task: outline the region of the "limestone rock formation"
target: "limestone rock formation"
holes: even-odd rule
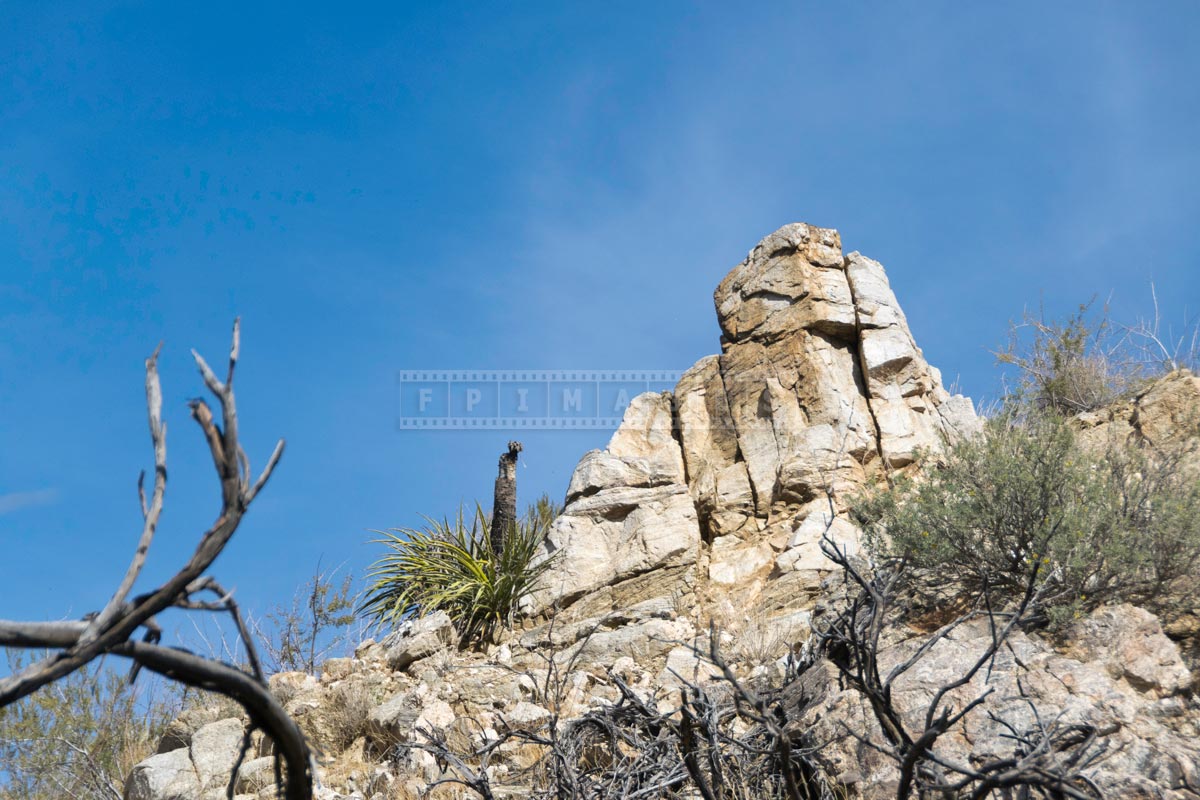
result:
[[[816,547],[833,503],[835,537],[852,543],[857,533],[838,513],[845,496],[885,472],[911,464],[919,449],[937,450],[945,438],[963,435],[978,425],[970,400],[946,393],[939,372],[924,361],[880,264],[856,253],[843,256],[837,231],[793,223],[766,237],[720,284],[713,297],[722,334],[722,354],[704,358],[684,374],[673,392],[636,397],[606,450],[586,453],[572,476],[564,512],[554,524],[546,549],[558,559],[553,582],[529,602],[527,611],[544,611],[605,590],[614,610],[649,598],[691,591],[696,582],[753,596],[768,576],[797,573],[792,581],[813,590],[827,564]]]

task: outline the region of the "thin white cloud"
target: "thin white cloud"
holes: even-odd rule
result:
[[[0,494],[0,516],[28,508],[32,508],[50,505],[56,502],[60,492],[54,488],[48,488],[31,491]]]

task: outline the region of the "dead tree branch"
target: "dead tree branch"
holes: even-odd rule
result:
[[[720,638],[710,635],[710,647],[695,654],[711,659],[721,677],[704,686],[679,675],[678,705],[659,706],[666,697],[633,688],[611,669],[604,677],[591,676],[616,690],[616,698],[573,719],[564,718],[564,703],[592,629],[567,652],[538,652],[547,669],[534,671],[494,665],[526,676],[535,684],[534,700],[551,712],[547,718],[533,726],[509,725],[501,716],[494,735],[460,750],[437,731],[417,730],[418,739],[398,746],[397,756],[413,749],[433,755],[444,774],[430,785],[458,784],[483,799],[518,794],[538,800],[612,800],[695,797],[705,800],[746,800],[759,797],[786,800],[832,800],[838,796],[834,782],[823,774],[813,758],[817,747],[806,732],[789,718],[783,691],[777,687],[749,688],[729,667],[715,644]],[[497,752],[514,745],[535,747],[541,755],[531,767],[508,776],[508,785],[497,785],[488,770]]]
[[[281,788],[286,800],[308,800],[312,795],[311,755],[301,731],[267,690],[258,658],[238,609],[229,592],[204,574],[229,541],[255,497],[270,478],[282,454],[284,442],[280,439],[262,472],[255,479],[238,438],[238,416],[233,384],[240,347],[240,324],[235,319],[226,378],[222,383],[199,354],[191,351],[204,382],[219,406],[220,424],[203,398],[190,401],[189,408],[209,447],[221,489],[221,509],[212,525],[203,533],[194,553],[173,577],[154,590],[128,599],[143,566],[162,512],[166,482],[166,426],[161,417],[162,396],[157,367],[161,344],[146,361],[146,394],[150,433],[155,459],[154,485],[147,501],[142,477],[137,486],[144,524],[130,565],[102,610],[79,621],[49,622],[0,620],[0,646],[12,648],[39,648],[53,651],[51,655],[0,681],[0,709],[110,653],[132,659],[135,673],[140,666],[185,684],[230,696],[244,707],[252,723],[273,739],[282,758],[286,780]],[[153,617],[171,607],[226,611],[232,615],[247,652],[251,672],[158,644],[160,634]],[[200,601],[195,596],[208,592],[216,595],[217,601]],[[142,642],[134,639],[139,629],[143,629]]]

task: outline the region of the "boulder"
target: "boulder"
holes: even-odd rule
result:
[[[443,611],[437,611],[422,617],[405,621],[381,643],[386,647],[386,660],[390,667],[396,670],[407,670],[416,662],[454,646],[457,640],[457,635],[449,616]]]
[[[236,791],[241,794],[256,794],[261,791],[273,788],[275,777],[275,758],[271,756],[264,756],[246,762],[239,768],[236,786]]]
[[[208,724],[196,731],[188,751],[202,792],[206,793],[215,790],[224,791],[227,785],[242,748],[244,733],[244,725],[241,719],[231,718]]]
[[[419,696],[411,692],[402,692],[393,696],[370,712],[369,721],[370,725],[369,730],[371,738],[384,748],[407,741],[413,734],[417,720],[422,710],[422,703]]]
[[[227,710],[219,705],[206,705],[183,710],[174,720],[169,723],[161,738],[157,749],[157,753],[165,753],[190,746],[193,737],[197,730],[208,724],[227,717]]]
[[[509,711],[503,714],[502,718],[505,725],[512,729],[535,730],[551,717],[551,712],[541,706],[525,701],[520,701]]]
[[[319,690],[320,682],[316,677],[300,671],[288,671],[274,674],[268,680],[268,686],[273,695],[284,705],[288,704],[293,698]]]
[[[574,500],[552,524],[545,544],[543,557],[555,559],[542,588],[525,602],[527,610],[544,610],[556,602],[564,605],[600,588],[640,574],[696,562],[700,539],[699,526],[695,508],[685,485],[674,484],[653,488],[612,487]]]
[[[188,751],[185,747],[154,755],[136,765],[127,779],[125,790],[125,800],[196,800],[200,794],[200,782]]]

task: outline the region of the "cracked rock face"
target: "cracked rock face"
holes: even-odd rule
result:
[[[552,585],[530,600],[527,611],[567,605],[603,587],[613,587],[614,609],[623,602],[620,586],[637,578],[641,600],[654,573],[663,571],[662,597],[704,586],[756,593],[766,579],[800,571],[816,582],[827,564],[815,546],[831,509],[840,513],[844,499],[869,481],[912,463],[919,450],[937,450],[945,437],[961,436],[979,426],[970,400],[944,390],[939,372],[925,362],[880,264],[857,253],[843,255],[838,232],[797,223],[783,227],[762,240],[721,282],[714,295],[723,352],[700,360],[684,374],[673,392],[636,397],[607,450],[586,453],[572,478],[563,515],[554,525],[546,549],[559,555]],[[839,517],[833,533],[851,543],[857,533]]]
[[[1168,450],[1184,445],[1200,432],[1200,378],[1185,369],[1179,369],[1157,380],[1131,400],[1091,412],[1081,413],[1073,419],[1081,440],[1085,445],[1100,450],[1110,441],[1133,441]]]

